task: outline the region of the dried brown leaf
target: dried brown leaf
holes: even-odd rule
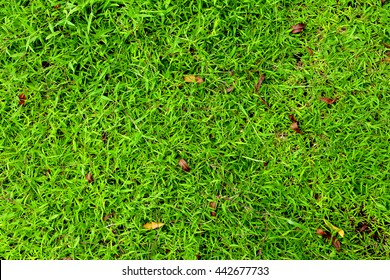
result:
[[[103,142],[107,142],[108,138],[107,137],[107,133],[105,132],[102,133],[102,138]]]
[[[381,0],[382,5],[384,5],[386,1],[387,0]]]
[[[340,251],[341,247],[341,243],[340,242],[336,237],[337,236],[333,236],[332,239],[332,245],[337,249],[335,250]]]
[[[116,214],[113,212],[107,215],[103,218],[103,221],[106,221],[114,216]]]
[[[233,86],[230,86],[230,87],[226,89],[227,94],[228,93],[232,91],[233,90]]]
[[[216,202],[210,202],[210,207],[214,209],[216,209],[217,205]]]
[[[261,75],[258,81],[255,85],[255,91],[257,94],[259,90],[261,85],[262,85],[263,82],[265,78],[265,75]]]
[[[332,104],[336,102],[338,98],[332,99],[326,97],[322,97],[318,100],[320,100],[328,104]]]
[[[26,97],[25,94],[20,94],[19,97],[19,105],[24,106],[25,104]]]
[[[294,122],[298,122],[294,116],[294,115],[291,114],[288,116],[291,121]]]
[[[163,226],[165,224],[163,223],[154,222],[150,222],[143,225],[143,227],[144,229],[151,230],[159,228]]]
[[[385,53],[385,55],[390,57],[390,51],[389,51]]]
[[[184,171],[189,172],[190,170],[190,168],[186,161],[184,159],[180,159],[179,161],[179,165],[181,166]]]
[[[314,51],[309,47],[307,49],[311,57],[312,56],[314,55]]]
[[[384,43],[383,42],[383,46],[390,49],[390,44]]]
[[[53,6],[54,9],[60,9],[61,4],[56,4],[58,5]]]
[[[321,229],[319,227],[316,231],[317,234],[323,236],[327,235],[327,233]]]
[[[294,122],[291,126],[292,130],[293,130],[298,133],[302,134],[302,131],[301,131],[297,122]]]
[[[196,83],[200,84],[204,82],[204,79],[198,76],[195,76]]]
[[[360,227],[359,232],[363,232],[367,230],[368,229],[368,225],[366,224],[364,224]]]
[[[216,215],[217,215],[215,211],[211,211],[213,212],[210,212],[210,215],[214,217],[216,217]]]
[[[204,82],[204,81],[201,77],[193,75],[185,75],[184,77],[184,81],[190,83],[195,83],[195,82],[199,84]]]
[[[293,26],[292,27],[292,33],[295,34],[299,33],[303,31],[305,27],[305,24],[301,23],[298,24]]]
[[[92,183],[94,181],[93,177],[91,173],[88,173],[88,175],[87,173],[85,177],[88,182],[88,183]]]

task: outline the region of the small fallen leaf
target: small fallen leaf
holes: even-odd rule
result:
[[[210,207],[214,209],[216,209],[217,204],[215,203],[217,202],[210,202]]]
[[[385,4],[386,0],[381,0],[383,6]]]
[[[196,77],[193,75],[185,75],[184,77],[184,81],[190,83],[196,82]]]
[[[329,222],[324,219],[325,224],[332,230],[337,231],[339,235],[343,238],[344,238],[344,231],[342,229],[338,228],[337,227],[333,225]]]
[[[390,49],[390,44],[384,43],[383,42],[383,46]]]
[[[184,171],[189,172],[190,170],[190,168],[186,161],[184,159],[180,159],[179,161],[179,165],[181,166]]]
[[[385,53],[385,55],[390,57],[390,51],[389,51]]]
[[[300,130],[297,122],[294,122],[291,126],[292,130],[293,130],[298,133],[302,134],[302,131]]]
[[[316,233],[322,236],[326,236],[328,234],[326,232],[319,228],[316,230]]]
[[[336,249],[338,252],[341,248],[341,244],[339,240],[337,240],[336,236],[334,236],[332,237],[331,233],[323,230],[319,228],[316,231],[317,234],[322,236],[324,238],[331,240],[332,244]]]
[[[336,237],[337,236],[333,236],[332,239],[332,245],[337,249],[335,250],[340,251],[341,247],[341,243],[340,242]]]
[[[328,104],[332,104],[336,102],[338,99],[339,98],[331,99],[326,97],[322,97],[318,100],[320,100]]]
[[[298,24],[293,26],[292,27],[292,33],[294,34],[299,33],[303,31],[305,27],[305,24],[301,23]]]
[[[260,87],[265,79],[265,75],[261,75],[258,81],[255,85],[255,92],[258,93],[258,92],[260,88]]]
[[[150,222],[143,225],[143,227],[144,229],[151,230],[159,228],[165,225],[163,224],[165,223],[152,222]]]
[[[196,255],[197,260],[201,260],[201,255],[199,254]]]
[[[364,224],[360,227],[359,231],[360,233],[366,231],[368,229],[368,225],[366,224]]]
[[[211,211],[213,212],[210,212],[210,215],[214,217],[216,217],[216,215],[217,215],[215,211]]]
[[[25,104],[26,97],[25,94],[20,94],[19,97],[19,105],[24,106]]]
[[[85,176],[87,181],[89,182],[87,183],[92,183],[94,180],[92,174],[88,173],[89,174],[85,174],[87,175]]]
[[[233,90],[233,86],[230,86],[230,87],[226,89],[227,94],[228,93],[232,91]]]
[[[102,133],[102,138],[103,142],[107,142],[107,133],[105,132]]]
[[[195,82],[199,84],[204,82],[204,81],[201,77],[193,75],[185,75],[184,77],[184,81],[189,83],[193,83]]]
[[[204,82],[203,78],[199,77],[200,76],[195,76],[195,79],[198,84],[200,84]]]
[[[293,122],[297,122],[296,117],[295,119],[294,115],[291,114],[288,116],[291,121]]]
[[[312,56],[314,55],[314,51],[310,48],[308,47],[307,49],[311,57]]]
[[[106,221],[111,218],[115,215],[114,211],[113,213],[111,213],[107,215],[103,218],[103,221]]]
[[[54,9],[60,9],[61,4],[56,4],[58,5],[53,6]]]

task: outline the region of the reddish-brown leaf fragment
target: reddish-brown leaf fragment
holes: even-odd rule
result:
[[[215,203],[217,202],[210,202],[210,207],[214,209],[216,209],[217,204]]]
[[[89,174],[85,174],[87,175],[85,176],[87,181],[89,182],[87,183],[92,183],[94,180],[92,174],[88,173]]]
[[[102,133],[102,138],[103,142],[107,142],[108,137],[107,139],[107,133],[105,132]]]
[[[366,224],[364,224],[360,227],[359,231],[360,233],[366,231],[368,229],[368,225]]]
[[[261,75],[258,81],[255,85],[255,92],[258,93],[259,89],[263,82],[265,78],[265,75]]]
[[[107,215],[103,218],[103,221],[106,221],[114,216],[116,214],[113,212]]]
[[[211,216],[216,217],[216,215],[217,215],[215,211],[212,211],[210,214]]]
[[[26,98],[25,94],[20,94],[19,97],[19,105],[23,106],[24,104],[25,106],[25,102]]]
[[[332,104],[336,102],[337,100],[337,98],[333,99],[332,99],[325,97],[321,97],[320,100],[328,104]]]
[[[201,255],[199,254],[196,255],[197,260],[201,260]]]
[[[325,234],[327,233],[323,230],[319,228],[316,230],[316,232],[317,234],[323,236],[327,235]]]
[[[297,122],[296,117],[295,119],[294,115],[291,114],[288,116],[291,121],[293,122]]]
[[[384,43],[383,42],[383,46],[390,49],[390,44]]]
[[[204,79],[198,76],[195,76],[196,83],[200,84],[204,82]]]
[[[384,5],[386,1],[387,0],[381,0],[382,5]]]
[[[337,236],[333,236],[332,239],[332,245],[337,249],[335,250],[340,251],[341,247],[341,243],[340,242],[336,237]]]
[[[314,51],[309,47],[307,49],[311,57],[312,56],[314,55]]]
[[[302,134],[302,131],[300,130],[297,122],[294,122],[291,126],[292,129],[296,132]]]
[[[228,93],[232,91],[233,90],[233,86],[230,86],[230,87],[226,89],[227,94]]]
[[[180,159],[179,161],[179,165],[181,166],[184,171],[189,172],[190,170],[190,168],[186,161],[184,159]]]
[[[292,27],[292,33],[294,34],[299,33],[303,31],[305,27],[305,24],[301,23],[298,24],[293,26]]]
[[[58,5],[53,6],[54,9],[60,9],[61,4],[56,4]]]

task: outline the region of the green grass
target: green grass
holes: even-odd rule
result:
[[[166,259],[207,259],[390,259],[390,145],[390,85],[390,65],[384,44],[390,45],[390,5],[379,0],[359,1],[254,1],[195,1],[126,1],[122,0],[56,1],[0,1],[0,258],[5,259]],[[317,227],[328,231],[324,219],[345,231],[340,251],[316,234]],[[141,226],[150,221],[166,223],[161,229],[148,231]],[[199,75],[205,83],[185,83],[182,77],[187,74]],[[303,134],[295,133],[291,128],[290,113],[297,118]],[[291,34],[291,26],[302,22],[307,26],[301,34]],[[177,162],[183,157],[191,168],[191,172],[183,172]],[[267,76],[257,94],[253,87],[262,73]],[[318,99],[323,96],[340,99],[334,104],[328,105]],[[217,217],[210,216],[212,200],[217,202]],[[23,93],[27,96],[25,106],[20,106],[18,96]],[[93,174],[94,182],[89,184],[85,177],[87,173]],[[104,219],[109,213],[116,213],[112,218]],[[359,233],[363,224],[368,228]],[[225,92],[233,84],[233,91]],[[104,132],[108,141],[101,139]]]

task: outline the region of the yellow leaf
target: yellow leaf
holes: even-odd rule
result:
[[[196,82],[196,77],[193,75],[185,75],[184,77],[184,81],[187,82],[191,83]]]
[[[144,228],[148,230],[151,230],[159,228],[163,226],[165,224],[163,223],[150,222],[145,224],[144,223],[143,228]]]
[[[344,238],[344,231],[342,229],[338,228],[330,223],[324,219],[325,224],[332,230],[337,231],[339,235],[343,238]]]
[[[203,83],[204,82],[203,78],[199,77],[200,76],[190,75],[185,75],[184,77],[184,81],[190,83],[195,83],[195,82],[199,84]]]

